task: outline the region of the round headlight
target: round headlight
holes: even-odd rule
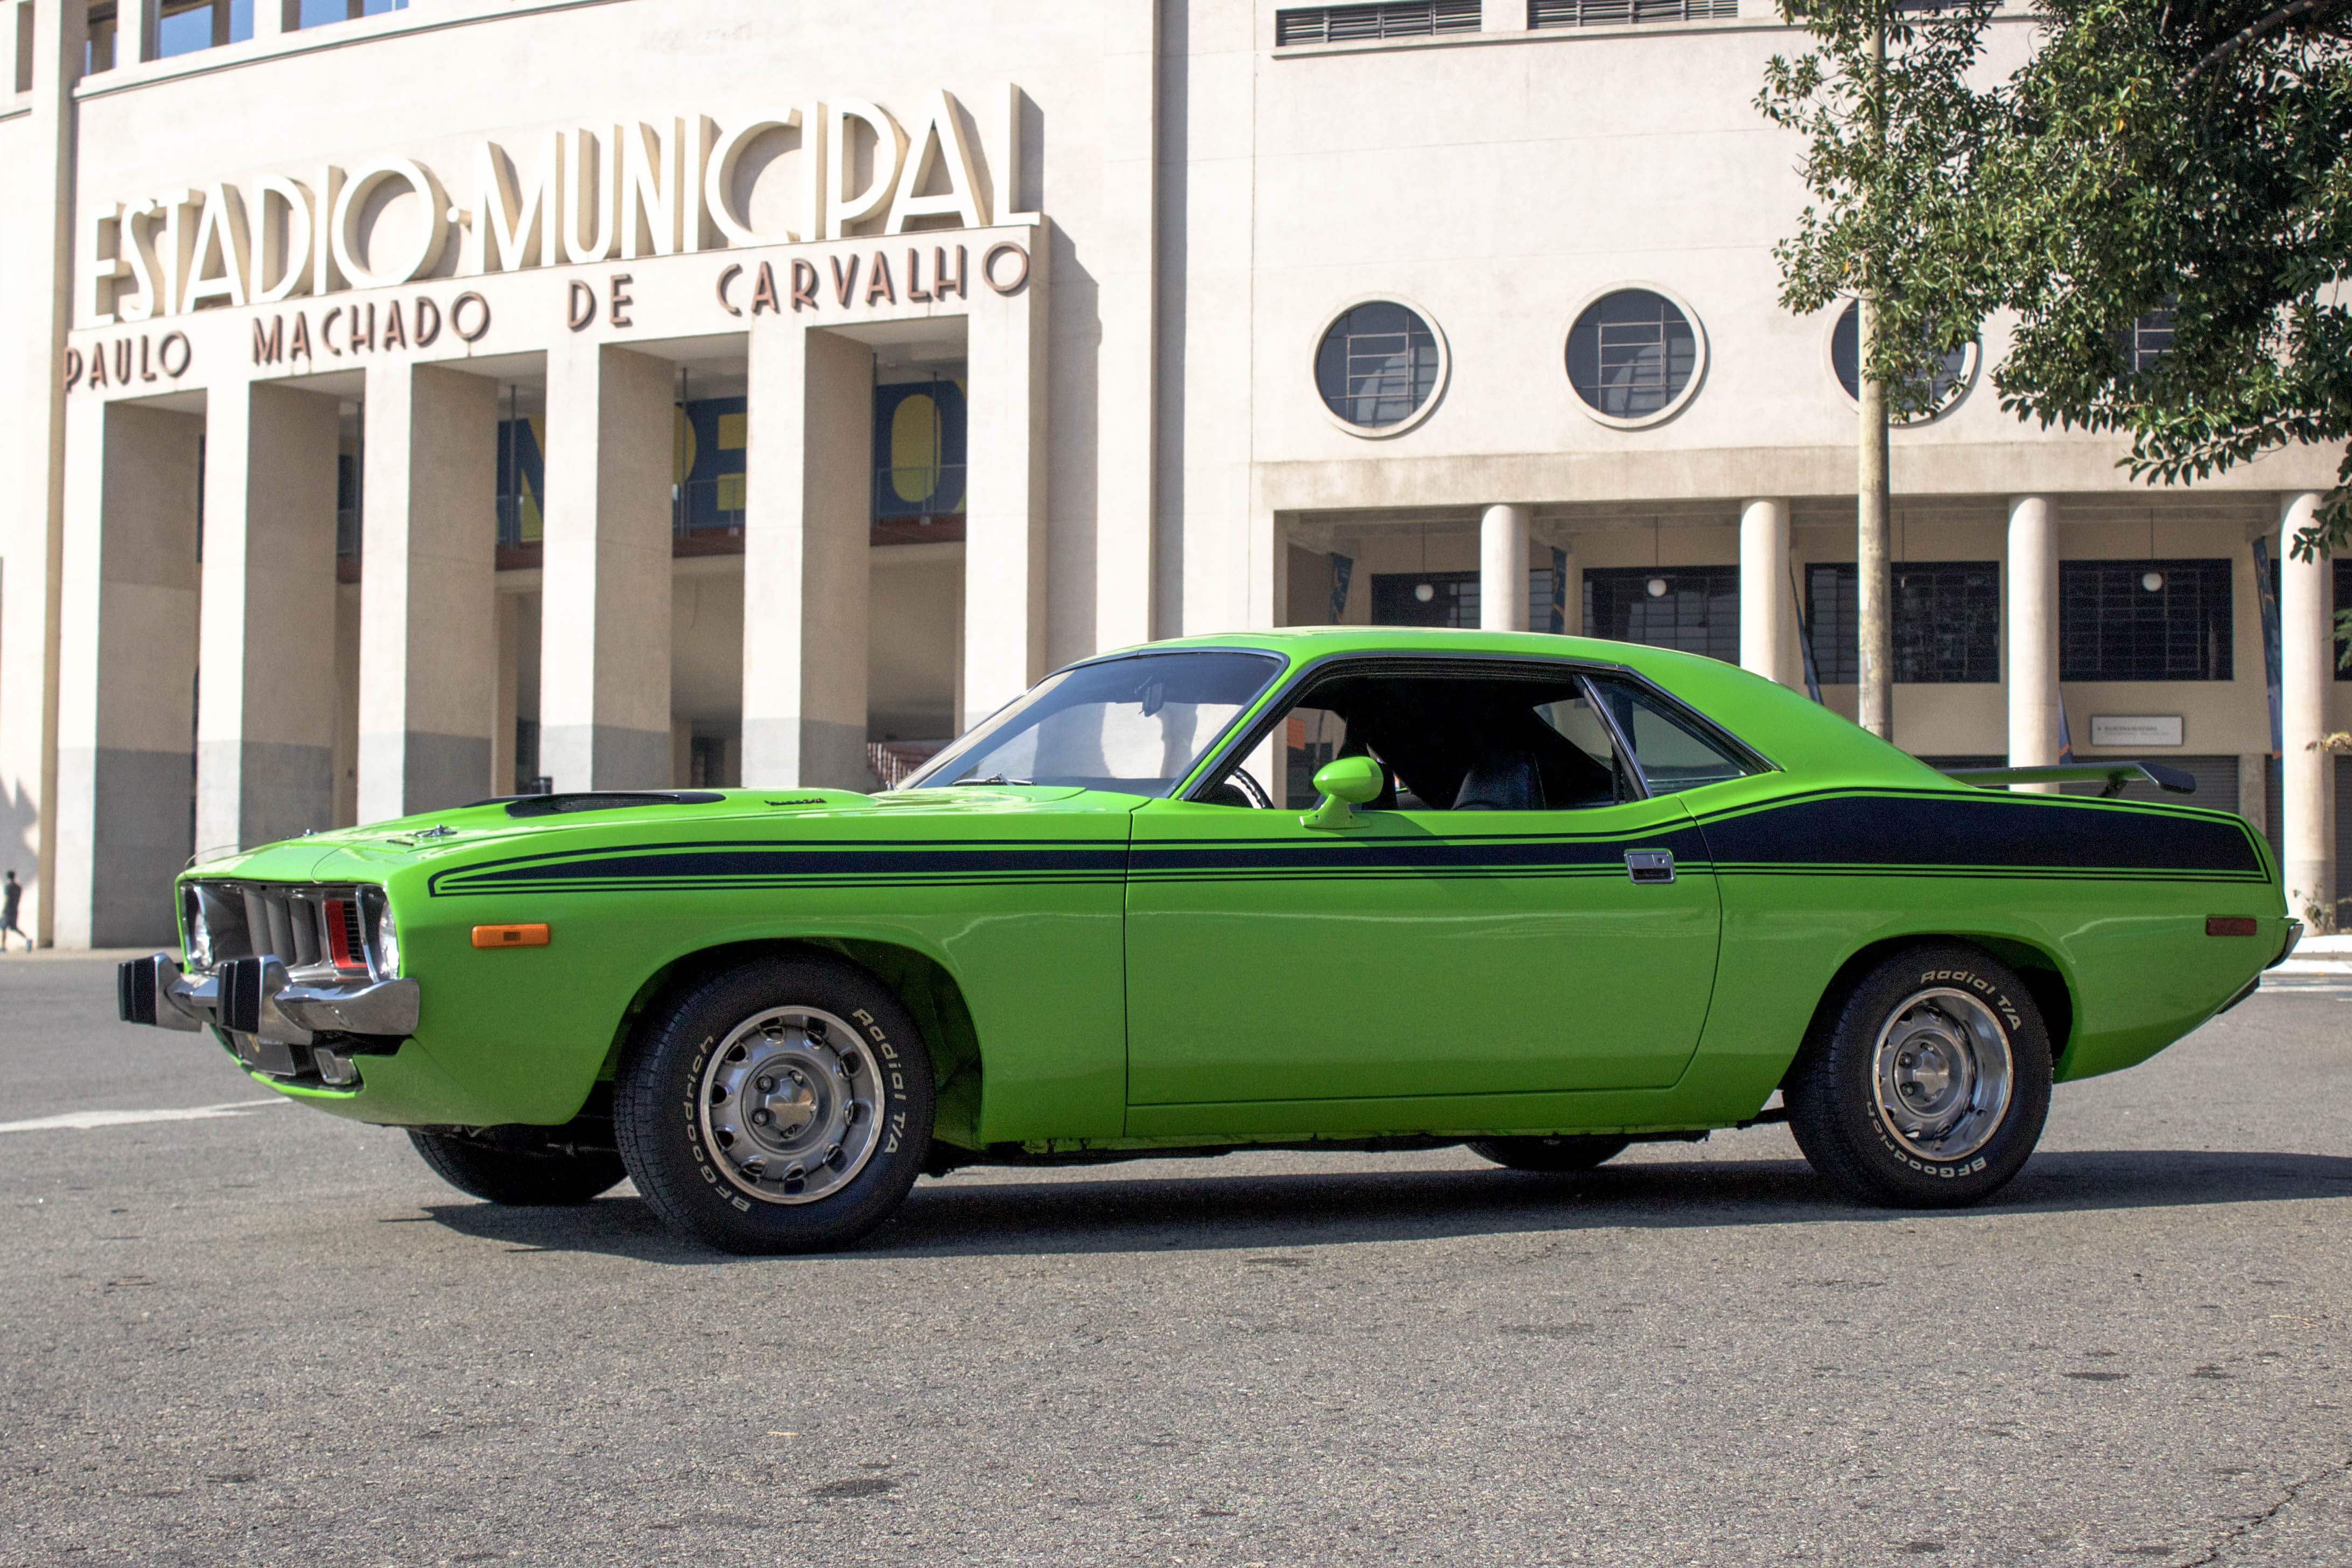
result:
[[[376,953],[381,975],[384,978],[397,978],[400,972],[400,952],[396,926],[388,902],[378,904],[376,918]]]

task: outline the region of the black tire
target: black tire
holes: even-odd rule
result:
[[[408,1134],[418,1153],[434,1172],[457,1190],[491,1203],[520,1206],[575,1205],[589,1203],[624,1180],[627,1173],[618,1152],[611,1149],[583,1148],[562,1141],[564,1129],[517,1126],[464,1131],[411,1129]]]
[[[1812,1168],[1852,1200],[1882,1206],[1950,1207],[1978,1203],[2009,1182],[2031,1156],[2043,1128],[2052,1094],[2053,1053],[2045,1025],[2030,994],[2013,971],[1982,950],[1956,942],[1920,945],[1892,956],[1864,975],[1799,1055],[1782,1086],[1791,1131]],[[2005,1098],[1995,1097],[1994,1037],[2007,1056]],[[1939,1141],[1927,1136],[1948,1115],[1952,1131]],[[1917,1116],[1907,1134],[1896,1121]],[[1887,1059],[1880,1062],[1881,1035],[1887,1038]]]
[[[1475,1152],[1495,1163],[1517,1171],[1549,1173],[1567,1173],[1592,1170],[1629,1148],[1630,1139],[1594,1135],[1562,1135],[1504,1138],[1472,1141],[1467,1146]]]
[[[869,1234],[895,1212],[925,1164],[929,1144],[934,1085],[929,1051],[912,1018],[874,975],[845,961],[814,953],[755,960],[698,984],[649,1017],[625,1059],[615,1086],[614,1126],[623,1158],[642,1195],[673,1228],[714,1247],[738,1253],[789,1253],[839,1248]],[[776,1033],[761,1033],[754,1023],[779,1016]],[[794,1138],[816,1139],[795,1152]]]

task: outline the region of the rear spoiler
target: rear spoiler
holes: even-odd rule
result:
[[[2197,784],[2193,776],[2185,772],[2161,763],[2147,762],[2115,762],[2082,764],[1999,768],[1941,769],[1948,778],[1980,787],[1996,788],[2016,784],[2102,783],[2101,799],[2117,797],[2131,779],[2141,778],[2170,794],[2193,795]]]

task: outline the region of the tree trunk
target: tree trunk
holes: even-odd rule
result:
[[[1893,740],[1892,685],[1894,678],[1890,557],[1891,489],[1885,385],[1870,370],[1876,332],[1876,309],[1867,291],[1858,300],[1857,341],[1859,421],[1858,458],[1857,616],[1860,644],[1857,722],[1881,739]]]
[[[1858,473],[1857,611],[1859,640],[1857,721],[1882,740],[1893,741],[1892,684],[1894,675],[1889,537],[1891,504],[1886,387],[1876,373],[1879,323],[1874,285],[1893,258],[1880,255],[1866,274],[1857,304]],[[1868,89],[1874,144],[1883,150],[1885,130],[1885,88],[1887,37],[1882,24],[1874,40]]]

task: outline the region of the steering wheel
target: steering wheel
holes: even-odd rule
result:
[[[1226,782],[1238,784],[1243,793],[1247,796],[1251,806],[1260,809],[1270,809],[1273,804],[1267,792],[1245,769],[1236,767]]]

